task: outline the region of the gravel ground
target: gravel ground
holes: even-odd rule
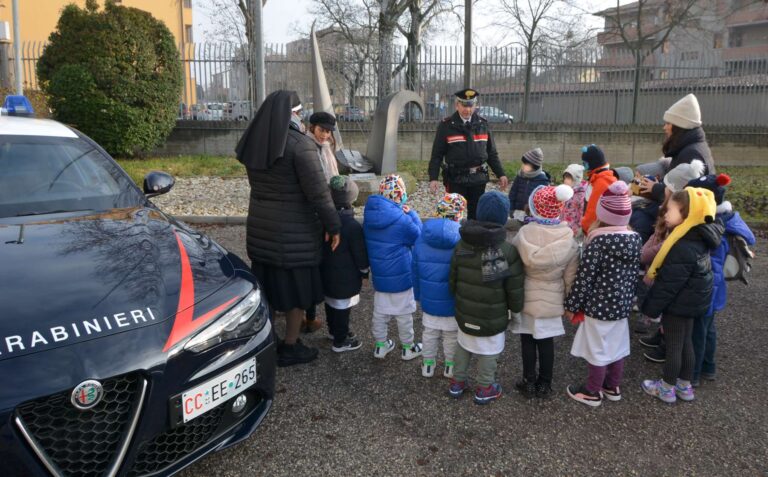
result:
[[[249,189],[247,179],[241,178],[222,179],[218,177],[197,177],[195,178],[177,178],[174,188],[167,194],[154,198],[153,202],[169,214],[185,216],[195,215],[206,216],[247,216]],[[409,203],[423,218],[434,214],[434,204],[439,196],[431,194],[428,190],[428,182],[421,181],[418,185],[417,191],[409,194]],[[496,183],[490,183],[487,190],[497,189]],[[356,214],[362,216],[362,207],[356,207]]]
[[[571,475],[768,475],[768,410],[762,386],[766,384],[768,325],[764,311],[768,294],[768,272],[764,246],[760,248],[750,287],[730,285],[728,309],[719,316],[718,381],[702,383],[695,402],[667,405],[642,393],[640,380],[660,377],[660,367],[644,360],[634,335],[632,353],[626,364],[622,401],[589,408],[566,397],[564,386],[581,381],[586,376],[586,364],[568,354],[575,329],[567,324],[567,336],[556,339],[555,396],[547,402],[524,400],[512,386],[522,370],[518,338],[510,334],[499,364],[500,381],[506,394],[498,401],[487,406],[476,406],[468,395],[457,401],[446,396],[447,380],[437,376],[429,380],[420,376],[419,359],[404,363],[394,353],[382,361],[373,359],[370,326],[372,295],[370,288],[364,289],[361,303],[353,312],[352,327],[365,343],[357,352],[334,354],[321,332],[305,337],[305,341],[320,348],[320,358],[311,364],[278,369],[276,403],[262,426],[248,441],[196,463],[182,476],[324,475]],[[201,228],[224,246],[244,257],[245,230],[243,226]],[[418,312],[415,325],[419,337],[421,326]],[[279,332],[284,324],[278,319]]]

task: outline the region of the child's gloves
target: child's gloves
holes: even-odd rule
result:
[[[570,319],[573,326],[574,325],[575,326],[579,324],[585,320],[585,312],[580,310],[572,315]]]

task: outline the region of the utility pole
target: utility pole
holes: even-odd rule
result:
[[[14,54],[14,71],[16,95],[23,95],[23,88],[22,84],[23,76],[21,56],[21,51],[20,28],[19,23],[18,0],[13,0],[12,4],[13,30]]]
[[[464,88],[470,88],[471,86],[472,44],[472,0],[465,0],[465,12],[464,19],[465,23],[464,36]]]
[[[262,0],[250,0],[252,20],[252,31],[251,40],[254,43],[251,48],[252,54],[251,56],[253,63],[252,73],[254,76],[252,80],[255,91],[255,103],[253,106],[254,110],[258,109],[266,96],[265,91],[265,70],[264,53],[263,30],[263,5]]]

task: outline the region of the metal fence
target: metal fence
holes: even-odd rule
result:
[[[657,53],[646,58],[640,70],[641,83],[637,116],[639,124],[658,124],[666,108],[683,95],[691,92],[697,94],[706,124],[734,126],[768,126],[768,56],[747,56],[725,49],[700,51],[697,55],[670,55]],[[564,49],[538,52],[532,63],[527,123],[630,124],[632,115],[634,57],[609,55],[598,49]],[[250,108],[248,93],[249,70],[245,48],[232,44],[197,43],[180,45],[186,83],[178,115],[186,119],[248,119]],[[391,71],[391,91],[406,89],[408,67],[402,59],[406,49],[401,46],[394,47],[393,64],[383,65],[371,58],[354,58],[349,47],[320,40],[321,53],[332,99],[339,118],[350,121],[368,120],[380,97],[376,87],[379,67]],[[472,77],[474,87],[481,91],[481,113],[494,122],[520,121],[525,87],[526,54],[524,50],[516,48],[475,47],[473,53]],[[419,53],[415,71],[410,76],[425,105],[424,120],[438,120],[453,111],[452,94],[463,85],[463,51],[461,47],[425,46]],[[311,110],[312,80],[308,39],[285,44],[267,44],[265,61],[267,90],[294,89],[303,97],[307,111]],[[23,63],[27,88],[38,88],[33,68],[45,45],[37,43],[23,46]]]

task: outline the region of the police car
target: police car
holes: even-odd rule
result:
[[[228,447],[250,436],[270,409],[274,392],[275,348],[268,306],[246,263],[210,239],[163,213],[147,199],[172,189],[174,178],[160,171],[147,174],[142,191],[99,145],[76,130],[54,121],[4,115],[0,115],[0,422],[0,474],[4,476],[131,476],[172,474],[208,453]],[[32,109],[24,98],[5,102],[10,113],[28,113]]]

